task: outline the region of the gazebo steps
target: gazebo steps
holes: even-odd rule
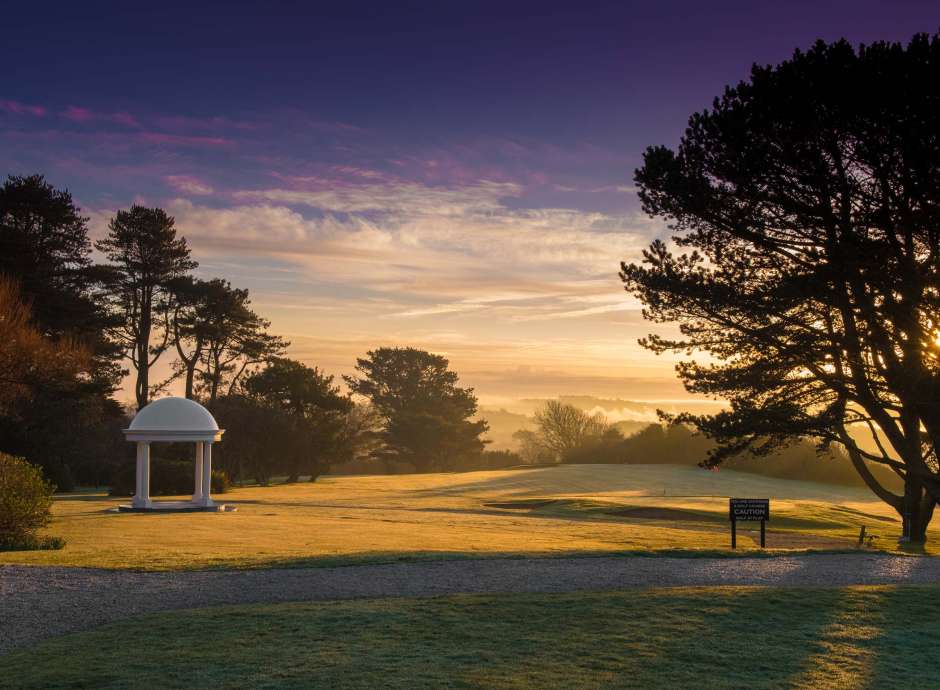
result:
[[[152,513],[159,513],[176,512],[180,513],[189,512],[233,512],[237,510],[237,506],[222,504],[218,504],[210,506],[201,506],[185,501],[154,501],[150,507],[138,507],[128,504],[122,504],[117,507],[117,512]]]

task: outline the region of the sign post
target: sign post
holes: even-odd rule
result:
[[[729,516],[731,523],[731,548],[736,550],[736,525],[738,520],[747,521],[760,521],[760,547],[765,548],[765,524],[769,517],[769,499],[729,498]]]

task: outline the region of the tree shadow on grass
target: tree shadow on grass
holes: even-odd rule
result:
[[[657,646],[656,652],[634,679],[638,686],[676,687],[765,688],[786,687],[785,680],[800,670],[810,652],[810,642],[820,634],[837,608],[839,599],[837,590],[823,591],[807,600],[799,596],[798,590],[784,589],[728,587],[650,592],[649,596],[659,601],[648,609],[654,613],[653,619],[641,621],[652,630],[665,629],[673,632]]]
[[[841,600],[838,590],[822,591],[806,601],[797,590],[722,588],[575,595],[527,596],[506,600],[471,597],[450,599],[450,610],[439,612],[433,625],[422,625],[401,611],[381,624],[392,628],[390,637],[373,649],[374,656],[363,667],[360,656],[349,659],[344,672],[352,675],[377,672],[401,662],[394,656],[411,653],[421,654],[420,664],[460,686],[548,687],[566,679],[579,687],[758,688],[785,687],[788,680],[799,674],[831,620],[839,614]],[[413,649],[403,650],[400,641],[408,640]]]
[[[869,642],[873,655],[870,679],[867,686],[873,688],[900,686],[899,679],[903,681],[905,687],[940,687],[940,669],[936,663],[937,651],[940,646],[940,606],[934,590],[924,587],[891,587],[871,591],[867,608],[872,611],[872,624],[880,629],[880,634]]]
[[[57,493],[53,495],[54,502],[98,502],[112,500],[118,500],[123,497],[113,496],[104,491],[96,491],[93,492]]]
[[[662,625],[670,615],[682,615],[692,634],[668,640],[650,665],[649,677],[638,676],[637,683],[676,686],[836,688],[938,687],[940,678],[933,661],[940,634],[936,621],[940,615],[935,588],[883,586],[801,590],[787,589],[713,590],[711,603],[703,607],[700,599],[683,602],[680,596],[673,595],[666,606],[656,607],[656,617]]]
[[[635,620],[635,624],[652,630],[682,630],[682,634],[663,639],[646,665],[630,681],[637,686],[675,687],[824,688],[907,688],[940,686],[940,672],[934,663],[940,638],[940,607],[935,588],[912,586],[881,586],[820,589],[726,588],[708,590],[703,600],[701,589],[650,592],[649,596],[662,598],[660,603],[650,609],[655,615],[653,620]]]
[[[937,646],[940,642],[940,604],[937,600],[935,588],[919,586],[851,587],[841,591],[841,600],[830,621],[814,644],[814,649],[802,669],[790,679],[790,684],[800,687],[915,688],[940,686],[940,673],[935,664]]]

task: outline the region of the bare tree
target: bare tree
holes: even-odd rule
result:
[[[572,405],[550,400],[535,413],[535,420],[538,426],[538,442],[552,452],[559,461],[568,453],[587,444],[593,440],[599,439],[609,427],[606,418],[600,413],[592,416]]]

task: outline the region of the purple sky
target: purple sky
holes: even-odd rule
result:
[[[206,276],[221,275],[253,291],[256,306],[294,343],[293,354],[333,373],[345,373],[366,349],[383,344],[412,344],[445,353],[486,402],[519,395],[586,393],[648,399],[680,396],[668,360],[643,353],[634,342],[646,329],[632,300],[620,291],[616,273],[620,258],[633,258],[663,228],[639,214],[631,176],[645,145],[676,142],[690,113],[708,105],[726,84],[745,78],[752,62],[775,63],[817,39],[907,40],[914,32],[940,29],[940,7],[931,2],[701,2],[521,3],[495,3],[220,3],[155,3],[143,10],[134,3],[20,3],[4,10],[4,76],[0,78],[0,171],[19,174],[38,172],[74,193],[99,234],[113,211],[135,201],[164,206],[174,214]]]

